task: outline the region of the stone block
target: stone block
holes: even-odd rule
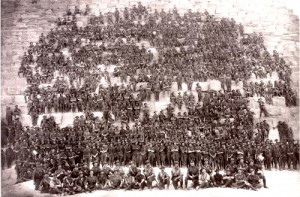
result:
[[[218,91],[222,89],[221,86],[221,85],[220,81],[216,80],[209,80],[209,90],[211,90]]]
[[[16,87],[11,87],[7,88],[7,94],[10,95],[19,95],[20,93],[20,88]]]
[[[286,102],[284,97],[274,97],[272,99],[273,101],[273,105],[279,107],[286,107]]]

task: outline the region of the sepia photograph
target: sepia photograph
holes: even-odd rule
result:
[[[1,197],[50,197],[63,196],[86,197],[200,197],[300,197],[300,170],[299,151],[300,147],[299,108],[299,26],[300,4],[297,0],[1,0]]]

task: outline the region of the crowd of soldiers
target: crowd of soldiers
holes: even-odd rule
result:
[[[297,105],[295,95],[290,87],[291,68],[275,50],[272,56],[264,47],[262,35],[244,35],[243,26],[233,20],[223,19],[217,21],[212,15],[189,12],[180,16],[175,8],[167,14],[164,10],[151,12],[140,3],[130,9],[125,8],[122,18],[119,9],[106,15],[90,16],[90,23],[85,28],[77,28],[76,21],[79,14],[90,15],[89,5],[83,13],[77,6],[74,12],[68,10],[65,18],[57,21],[58,28],[51,30],[47,36],[42,35],[36,45],[30,44],[28,52],[24,54],[19,73],[26,77],[29,86],[25,93],[25,99],[35,127],[23,127],[19,119],[20,111],[17,106],[15,110],[7,109],[6,117],[7,122],[2,139],[8,146],[5,153],[2,149],[2,160],[9,168],[16,159],[17,183],[33,179],[36,189],[43,192],[72,194],[103,189],[142,189],[156,186],[161,189],[169,187],[172,182],[174,189],[188,188],[188,181],[191,179],[193,188],[220,187],[248,188],[255,190],[261,187],[260,179],[266,187],[266,180],[261,170],[274,168],[281,169],[296,169],[299,164],[299,143],[293,140],[291,128],[284,122],[278,122],[280,142],[267,139],[271,128],[266,121],[254,125],[254,116],[249,107],[247,98],[255,95],[265,97],[267,103],[271,104],[272,96],[285,96],[288,106]],[[85,113],[74,118],[73,126],[60,128],[53,116],[44,114],[40,126],[36,126],[40,114],[68,111]],[[170,96],[170,103],[165,110],[152,114],[146,102],[154,95],[155,101],[159,101],[162,94]],[[200,83],[193,87],[193,81],[204,82],[210,79],[216,79],[221,81],[222,90],[203,92]],[[274,83],[246,83],[253,73],[258,78],[264,78],[276,71],[279,75],[279,81]],[[148,40],[158,50],[158,57],[145,47],[136,45],[143,40]],[[187,83],[188,91],[181,94],[171,92],[172,82],[176,82],[179,92],[183,83]],[[232,89],[231,84],[243,82],[244,92]],[[261,115],[269,116],[263,101],[259,100]],[[118,77],[123,85],[111,84],[111,77]],[[112,64],[117,66],[112,75],[107,69]],[[66,58],[62,52],[67,47],[71,57]],[[158,166],[161,170],[157,176],[152,168]],[[103,111],[101,118],[94,115],[94,111]],[[109,86],[99,84],[103,77]],[[166,173],[165,167],[172,167],[171,174]],[[105,69],[99,69],[98,64],[105,64]],[[61,77],[54,79],[56,70]],[[187,175],[181,171],[188,166]],[[183,105],[187,108],[186,112],[181,111]],[[53,85],[42,87],[54,81]],[[180,109],[178,113],[174,113],[176,108]],[[127,172],[123,166],[129,166]]]
[[[106,97],[101,90],[105,89],[112,94],[112,87],[102,87],[99,82],[104,77],[110,85],[112,77],[119,77],[130,94],[139,93],[142,99],[154,93],[157,102],[161,92],[169,92],[173,81],[177,83],[178,90],[182,90],[182,83],[186,83],[190,92],[194,81],[204,82],[210,79],[220,80],[223,91],[231,91],[231,83],[243,81],[245,96],[249,97],[255,95],[265,97],[268,104],[272,104],[272,96],[285,96],[287,106],[297,105],[297,98],[290,85],[291,68],[277,52],[269,53],[263,43],[262,35],[253,34],[249,35],[244,34],[242,25],[236,23],[233,19],[229,20],[223,18],[219,21],[211,15],[191,12],[191,10],[181,17],[175,8],[167,13],[163,10],[151,12],[141,4],[130,9],[126,8],[122,15],[118,9],[113,13],[109,13],[105,16],[101,13],[97,16],[90,16],[89,24],[83,28],[76,25],[78,14],[90,14],[89,5],[84,12],[76,8],[73,13],[69,10],[65,19],[58,19],[58,27],[46,36],[42,35],[36,44],[31,43],[28,52],[24,54],[19,72],[25,76],[30,87],[25,91],[30,113],[34,119],[46,109],[51,112],[53,109],[60,112],[73,111],[77,108],[81,111],[86,108],[93,110],[101,110],[98,103],[106,103],[102,104],[111,110],[120,106],[119,100],[123,100],[120,92],[114,92],[114,96],[109,103],[103,102],[102,97]],[[258,78],[264,78],[271,75],[276,71],[280,79],[273,84],[254,83],[246,84],[253,73]],[[140,40],[148,40],[158,50],[158,57],[154,58],[153,53],[144,46],[137,46]],[[52,82],[56,70],[65,79],[57,79],[54,84],[42,89],[38,85]],[[113,64],[118,66],[113,75],[106,70],[97,68],[102,64],[107,66]],[[66,58],[62,51],[66,47],[71,55]],[[138,84],[142,82],[147,83],[146,87]],[[117,90],[125,88],[113,86]]]

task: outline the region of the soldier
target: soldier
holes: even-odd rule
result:
[[[60,180],[59,180],[55,175],[52,180],[50,182],[50,189],[49,193],[52,194],[62,194],[63,192],[63,186]]]
[[[3,149],[1,149],[1,167],[3,171],[4,169],[6,159],[5,156],[6,155]]]
[[[196,90],[198,97],[198,102],[200,102],[202,98],[202,89],[200,85],[199,84],[198,82],[196,85]]]
[[[124,156],[123,165],[127,165],[127,164],[131,159],[131,149],[132,149],[130,144],[126,141],[124,148]]]
[[[213,186],[218,187],[222,187],[224,185],[223,174],[222,176],[219,172],[219,168],[216,169],[216,174],[214,175],[212,180],[213,182]]]
[[[9,108],[11,107],[7,107],[6,110],[6,119],[8,126],[11,126],[13,121],[13,111]]]
[[[191,161],[195,162],[195,155],[194,151],[195,153],[195,149],[193,145],[193,144],[190,143],[187,149],[188,159],[188,163],[193,162]]]
[[[85,185],[86,179],[85,181],[84,175],[82,171],[80,171],[79,174],[79,178],[74,181],[74,189],[75,193],[79,193],[87,191],[85,189]]]
[[[34,106],[30,108],[29,113],[31,115],[32,121],[32,125],[35,126],[37,125],[38,116],[39,112],[38,108],[35,104]]]
[[[90,192],[94,191],[94,190],[98,189],[98,183],[97,183],[98,181],[96,176],[94,176],[94,172],[91,170],[88,177],[86,178],[85,189]]]
[[[32,179],[32,172],[30,168],[26,169],[24,169],[24,173],[23,171],[20,175],[19,174],[17,180],[15,184],[16,184],[28,181]]]
[[[250,169],[254,169],[255,173],[256,174],[263,180],[263,184],[264,188],[267,188],[266,181],[266,179],[262,172],[262,165],[258,163],[256,164],[255,165],[253,160],[250,160],[250,162],[248,166],[248,173],[251,173]]]
[[[48,171],[41,180],[39,185],[39,189],[41,192],[42,193],[49,193],[50,189],[50,184],[51,180],[49,176],[49,175]]]
[[[97,177],[100,173],[101,171],[98,161],[94,161],[96,162],[93,162],[93,168],[92,166],[91,171],[93,171],[94,176],[96,176]]]
[[[153,146],[152,147],[152,143],[149,143],[148,150],[148,159],[151,164],[154,165],[156,164],[155,159],[155,150]]]
[[[246,186],[245,180],[246,182],[246,177],[242,169],[238,169],[238,171],[236,175],[234,176],[234,180],[233,187],[236,188],[242,188]]]
[[[189,167],[188,168],[187,175],[185,179],[185,188],[187,189],[188,180],[192,180],[193,184],[193,188],[196,188],[198,186],[199,176],[199,168],[195,166],[194,162],[191,162]]]
[[[14,151],[12,147],[12,144],[10,147],[9,145],[5,152],[5,156],[7,163],[7,168],[10,168],[12,164],[15,159],[16,156]]]
[[[106,144],[103,144],[100,149],[100,161],[102,165],[103,166],[106,161],[107,163],[107,156],[108,158],[107,151],[108,153],[108,148]]]
[[[203,169],[202,167],[201,172],[199,176],[199,185],[195,188],[198,190],[200,188],[208,188],[209,186],[210,176],[206,171],[204,167]]]
[[[260,109],[260,119],[263,113],[265,116],[265,117],[269,117],[269,114],[266,109],[265,106],[264,102],[260,99],[258,101]]]
[[[44,172],[40,163],[36,163],[36,168],[33,173],[33,181],[35,186],[35,190],[38,190],[41,183],[44,177]]]
[[[144,172],[143,172],[145,176],[145,178],[147,185],[148,189],[152,189],[152,184],[155,179],[155,176],[154,171],[151,165],[149,160],[147,160],[146,163],[146,165],[144,169]]]
[[[166,165],[166,152],[165,151],[166,147],[162,142],[159,147],[159,152],[161,165],[164,166]]]
[[[159,169],[161,169],[161,173],[160,171],[157,177],[157,179],[159,183],[159,189],[165,189],[165,185],[167,185],[167,189],[169,189],[170,183],[170,177],[165,171],[165,167],[163,166]]]
[[[139,169],[137,169],[137,171],[136,175],[135,175],[133,180],[129,186],[129,187],[126,188],[126,190],[136,189],[143,190],[146,185],[147,185],[146,183],[146,179],[144,175],[142,173],[141,175],[141,170]]]
[[[182,188],[183,188],[183,175],[179,167],[179,163],[178,161],[174,161],[174,167],[171,171],[171,177],[172,183],[176,191],[179,187]],[[178,187],[179,182],[180,184]]]
[[[171,147],[171,160],[174,166],[176,160],[177,162],[179,159],[179,148],[174,142],[173,145]]]
[[[261,188],[262,186],[259,181],[259,179],[260,179],[258,175],[255,174],[255,170],[252,168],[250,168],[250,173],[247,177],[245,183],[248,188],[249,186],[249,188],[254,190],[257,191],[257,189]]]
[[[183,142],[182,145],[180,147],[180,153],[181,167],[187,167],[187,159],[188,159],[187,155],[188,149]]]

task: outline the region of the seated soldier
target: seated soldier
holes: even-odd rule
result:
[[[85,188],[87,191],[91,192],[97,189],[98,189],[98,183],[97,183],[98,181],[96,177],[94,175],[94,171],[91,170],[89,175],[86,179]]]
[[[234,176],[229,169],[225,169],[225,173],[223,177],[224,185],[223,184],[222,188],[228,187],[232,187],[231,186],[234,181]]]
[[[242,169],[238,169],[238,171],[237,173],[234,177],[234,183],[232,184],[233,186],[233,188],[242,188],[246,186],[245,181],[246,181],[246,177]]]
[[[26,171],[25,169],[23,173],[20,173],[20,177],[17,179],[16,184],[31,180],[32,178],[33,173],[32,172],[30,168],[29,167]]]
[[[224,182],[223,180],[223,176],[219,173],[219,169],[216,169],[216,173],[213,177],[213,186],[218,187],[219,187],[223,186]]]
[[[63,188],[64,194],[75,194],[74,189],[73,191],[74,187],[74,182],[71,176],[71,174],[68,170],[66,173],[66,175],[63,179]]]
[[[152,189],[152,184],[155,179],[155,176],[154,171],[151,165],[150,166],[150,162],[148,159],[146,162],[146,165],[144,169],[144,174],[145,176],[148,189]]]
[[[85,184],[86,180],[82,171],[80,171],[79,174],[79,178],[77,178],[74,185],[74,189],[75,193],[81,193],[86,191],[85,188]]]
[[[183,188],[183,175],[179,167],[179,162],[177,161],[175,161],[174,164],[175,165],[171,172],[171,177],[172,183],[175,189],[175,190],[179,187],[178,185],[180,182],[180,187]]]
[[[260,178],[256,173],[255,175],[255,170],[252,168],[250,168],[250,173],[247,177],[245,182],[246,186],[247,187],[256,191],[258,191],[256,190],[262,187],[262,185],[259,180],[260,180]]]
[[[109,180],[108,178],[103,171],[101,171],[98,177],[98,181],[99,189],[108,189],[109,187],[109,182],[108,184]]]
[[[46,173],[44,176],[44,177],[41,182],[39,186],[39,190],[43,193],[48,193],[50,190],[50,182],[51,180],[49,176],[49,173]]]
[[[146,185],[147,185],[146,183],[146,179],[144,175],[142,173],[141,175],[141,170],[139,169],[138,168],[137,173],[133,180],[130,184],[126,189],[127,190],[136,189],[143,190]]]
[[[199,170],[197,166],[196,167],[193,161],[189,164],[191,165],[189,166],[187,171],[187,175],[185,179],[185,188],[187,189],[188,180],[192,180],[193,184],[193,188],[196,188],[198,185],[199,174]]]
[[[157,177],[159,184],[159,189],[165,189],[165,185],[167,185],[167,189],[169,189],[170,183],[170,176],[165,172],[165,168],[163,165],[161,168],[161,173],[160,171]]]
[[[50,182],[50,193],[53,194],[62,194],[63,192],[63,186],[61,182],[58,178],[59,177],[55,176],[54,177]]]
[[[200,188],[208,188],[209,186],[210,175],[207,173],[205,168],[202,168],[201,172],[199,176],[199,187],[198,185],[196,189],[198,190]]]
[[[120,175],[118,170],[115,170],[113,174],[111,176],[109,180],[110,184],[110,188],[115,189],[119,189],[122,181],[122,179],[121,175]]]

